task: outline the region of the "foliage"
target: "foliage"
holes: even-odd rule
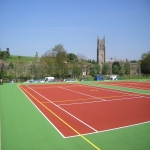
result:
[[[7,74],[6,69],[7,69],[4,64],[3,62],[0,67],[0,79],[4,79],[5,78]]]
[[[67,54],[67,61],[69,62],[73,62],[78,61],[78,59],[77,55],[73,54],[74,53],[71,53]]]
[[[117,65],[113,65],[112,72],[114,74],[119,74],[119,67]]]
[[[6,61],[10,56],[10,54],[8,50],[6,51],[1,51],[0,49],[0,59],[2,59]]]
[[[137,63],[137,60],[131,60],[130,63]]]
[[[121,69],[120,63],[118,62],[114,62],[112,66],[112,73],[115,74],[119,74],[119,73]]]
[[[94,69],[91,69],[90,74],[93,78],[96,74]]]
[[[74,65],[72,75],[73,73],[74,78],[78,78],[79,77],[81,72],[81,68],[77,65]]]
[[[14,64],[11,62],[10,61],[8,68],[10,69],[14,69]]]
[[[102,68],[102,75],[106,75],[108,73],[109,69],[109,64],[108,63],[104,63],[103,67]]]
[[[129,75],[130,75],[130,64],[127,60],[124,64],[124,74]]]
[[[144,74],[150,74],[150,52],[148,52],[145,56],[144,54],[145,58],[144,56],[143,59],[141,61],[141,72]],[[143,55],[143,54],[142,53],[142,55]]]
[[[95,64],[95,66],[94,64],[92,68],[91,66],[90,75],[94,77],[96,74],[100,74],[100,66],[97,64]]]
[[[146,52],[148,53],[143,53],[141,56],[141,60],[144,60],[150,53],[150,51]]]

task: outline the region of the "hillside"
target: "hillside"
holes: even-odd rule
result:
[[[27,56],[23,56],[11,55],[10,58],[7,59],[6,62],[12,62],[12,63],[14,62],[18,62],[19,60],[23,60],[21,61],[26,62],[33,61],[35,57]]]

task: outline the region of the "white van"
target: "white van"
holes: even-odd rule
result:
[[[108,80],[118,80],[117,77],[117,75],[109,75],[108,78]]]
[[[108,80],[117,80],[117,75],[110,75],[109,77],[110,79]]]
[[[45,77],[44,82],[49,82],[55,79],[54,77]]]

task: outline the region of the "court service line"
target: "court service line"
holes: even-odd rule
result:
[[[33,98],[45,108],[57,118],[61,121],[67,126],[71,129],[82,138],[96,149],[99,150],[101,149],[99,148],[94,144],[86,138],[75,129],[61,118],[51,110],[48,108],[43,104],[29,92],[22,87],[21,88],[25,91]]]
[[[146,97],[144,96],[132,97],[131,96],[131,95],[123,95],[119,96],[103,96],[98,98],[102,98],[106,100],[104,101],[110,100],[105,98],[110,98],[113,100],[115,100],[111,98],[119,98],[122,99],[127,98],[131,98],[129,99],[133,98]],[[82,99],[74,99],[70,100],[72,99],[68,100],[64,100],[54,101],[52,102],[58,103],[63,102],[61,103],[69,102],[80,101],[91,100],[95,100],[95,98],[86,98]],[[126,96],[130,96],[131,97],[129,97]],[[133,96],[134,96],[134,95],[133,94]],[[136,94],[136,96],[137,96],[137,95]]]
[[[83,95],[87,96],[98,99],[102,101],[107,101],[101,98],[90,95],[79,92],[75,91],[76,90],[72,90],[65,88],[64,88],[60,86],[58,86],[59,88],[69,91]]]
[[[84,102],[78,103],[80,102],[76,103],[63,104],[59,104],[59,106],[65,106],[69,105],[67,106],[72,105],[76,105],[89,104],[95,103],[106,102],[118,101],[127,100],[132,100],[134,98],[144,98],[142,97],[147,98],[149,97],[139,96],[141,97],[134,97],[128,98],[114,99],[104,101],[100,101],[98,100],[97,102],[97,100],[89,102]]]
[[[52,104],[60,109],[74,118],[85,125],[86,126],[93,130],[93,131],[98,132],[97,130],[92,127],[81,120],[70,113],[56,104],[54,103],[50,100],[39,93],[28,86],[26,84],[27,87],[42,97],[48,101]],[[42,103],[42,102],[41,101],[41,103]]]

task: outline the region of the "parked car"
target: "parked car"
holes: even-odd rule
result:
[[[78,80],[73,78],[67,78],[69,79],[65,79],[62,81],[67,82],[78,82]]]
[[[23,83],[33,83],[35,81],[33,80],[27,80],[27,81]]]

